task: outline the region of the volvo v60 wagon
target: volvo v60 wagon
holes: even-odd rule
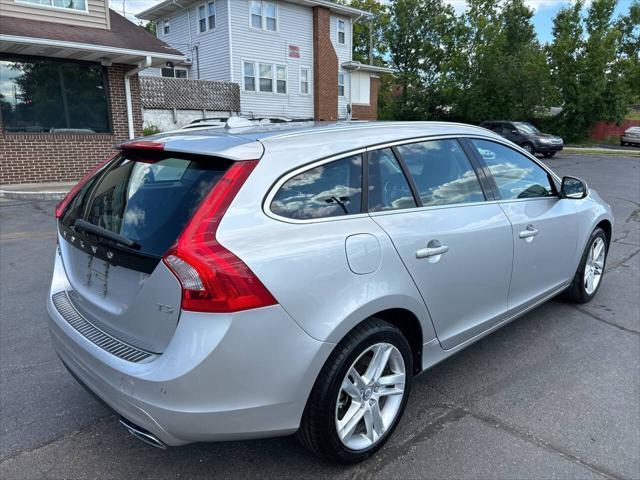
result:
[[[297,434],[305,446],[322,457],[345,463],[361,461],[381,447],[397,426],[409,396],[412,377],[561,292],[574,302],[587,302],[599,291],[614,222],[610,207],[580,179],[557,176],[528,153],[494,133],[478,127],[443,123],[351,123],[339,124],[280,124],[177,131],[122,144],[116,154],[85,177],[57,207],[58,245],[48,305],[53,342],[62,361],[77,380],[115,411],[128,431],[157,446]]]

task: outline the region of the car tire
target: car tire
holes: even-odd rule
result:
[[[546,158],[550,158],[554,156],[556,152],[547,152],[549,153],[545,153],[542,155]]]
[[[315,454],[323,459],[345,464],[353,464],[364,460],[379,450],[390,437],[403,414],[410,392],[413,367],[411,348],[400,330],[388,322],[372,317],[354,328],[334,349],[319,374],[306,405],[297,435],[302,444]],[[403,363],[404,373],[402,388],[399,382],[394,387],[374,385],[366,379],[376,354],[385,355],[389,350],[387,366],[379,373],[389,381],[389,375],[399,378],[400,364]],[[355,395],[347,395],[358,382],[351,374],[353,368],[361,375],[362,388],[356,387]],[[378,437],[374,433],[374,418],[378,419]],[[358,427],[349,435],[347,425],[354,424]],[[392,388],[402,390],[402,393],[390,394]],[[374,417],[374,407],[381,414]],[[339,433],[341,421],[346,424]],[[355,422],[349,422],[347,418],[353,418]],[[348,417],[349,412],[355,413]]]
[[[536,154],[535,153],[535,149],[533,145],[533,144],[526,142],[521,145],[522,148],[526,151],[532,155]]]
[[[605,232],[600,228],[596,228],[592,234],[583,253],[578,269],[571,284],[565,292],[565,298],[575,303],[587,303],[595,296],[602,282],[602,277],[606,264],[609,246]],[[594,263],[592,255],[592,250],[596,244],[600,244],[600,241],[604,250],[602,259],[598,263],[599,277],[593,270]],[[587,278],[590,273],[598,278],[594,288],[590,289],[587,285]]]

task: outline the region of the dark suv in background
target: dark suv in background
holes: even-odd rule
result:
[[[532,154],[540,153],[546,157],[551,157],[557,152],[562,150],[564,145],[562,138],[552,135],[540,132],[536,127],[526,122],[504,121],[485,121],[479,125],[493,131],[513,142]]]

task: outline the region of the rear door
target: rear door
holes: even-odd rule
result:
[[[212,158],[140,151],[121,154],[84,185],[59,219],[60,250],[71,290],[66,293],[78,311],[97,327],[115,337],[136,347],[155,353],[162,352],[172,337],[178,321],[182,290],[178,281],[160,259],[172,245],[202,200],[228,168],[229,162]],[[132,248],[82,228],[82,221],[131,240],[136,245]]]
[[[487,166],[500,205],[513,225],[514,260],[508,307],[513,311],[520,309],[554,291],[573,278],[573,261],[577,240],[578,222],[574,201],[559,198],[556,185],[548,172],[530,158],[503,144],[481,139],[471,139],[469,143],[476,148],[480,160]]]
[[[393,149],[373,150],[369,152],[368,201],[370,215],[388,234],[421,293],[426,304],[443,348],[452,348],[498,323],[507,311],[507,302],[512,263],[512,250],[511,225],[501,208],[486,195],[481,184],[484,180],[482,172],[476,170],[456,139],[440,139],[399,145]],[[400,167],[375,171],[376,165],[384,160],[384,164],[394,164],[396,158],[404,163],[404,172],[408,172],[411,191]],[[418,206],[412,209],[412,191]]]

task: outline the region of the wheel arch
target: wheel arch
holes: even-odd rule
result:
[[[607,219],[602,219],[594,228],[594,230],[598,228],[601,228],[604,232],[606,237],[607,243],[607,248],[611,248],[610,247],[612,240],[612,226],[611,222]]]

